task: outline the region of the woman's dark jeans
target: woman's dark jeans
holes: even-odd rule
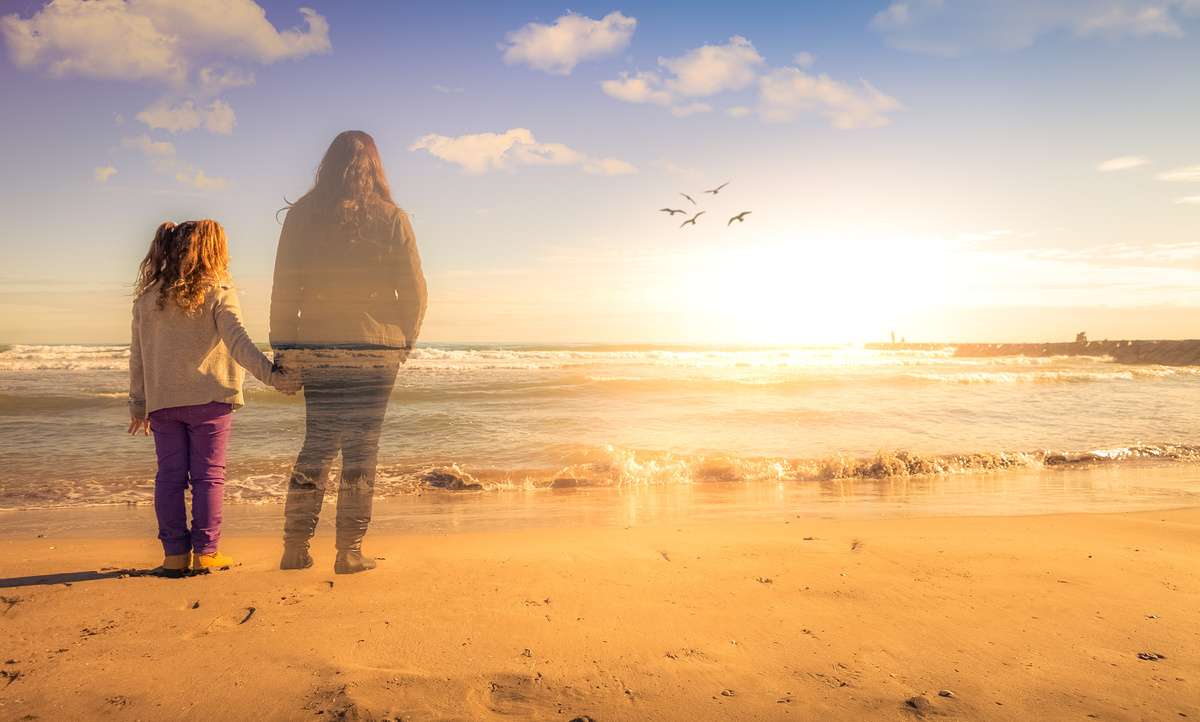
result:
[[[358,551],[370,521],[380,435],[389,400],[401,361],[401,352],[393,350],[304,349],[288,352],[284,364],[287,370],[300,372],[303,383],[306,409],[306,435],[290,479],[285,509],[284,548],[306,548],[317,524],[332,463],[339,452],[342,456],[342,473],[337,487],[336,546],[338,551]]]

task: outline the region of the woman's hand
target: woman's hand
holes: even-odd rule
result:
[[[150,431],[148,418],[142,418],[132,417],[128,432],[132,435],[136,436],[140,429],[142,430],[144,435],[148,436]]]
[[[277,369],[276,374],[277,383],[275,389],[288,396],[295,395],[303,386],[301,375],[294,370]]]

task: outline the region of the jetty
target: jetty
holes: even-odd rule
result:
[[[1016,356],[1043,358],[1057,356],[1078,356],[1107,357],[1116,363],[1136,365],[1200,366],[1200,339],[1187,340],[1116,340],[1034,343],[875,343],[864,344],[864,348],[871,350],[923,351],[953,349],[954,357],[973,358]]]

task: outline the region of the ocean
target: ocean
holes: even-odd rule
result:
[[[675,509],[767,508],[810,513],[938,513],[1023,513],[1186,506],[1200,502],[1200,368],[1120,365],[1102,357],[954,358],[952,346],[934,350],[876,350],[857,345],[810,347],[433,343],[418,348],[397,377],[383,431],[376,496],[413,515],[448,498],[480,518],[519,506],[534,521],[549,508],[538,500],[551,494],[568,518],[604,493],[639,499],[638,513],[671,517]],[[0,511],[112,506],[150,508],[155,467],[152,439],[127,435],[128,345],[15,345],[0,348]],[[230,507],[280,504],[304,428],[303,396],[285,397],[247,376],[246,407],[236,412],[228,459],[226,499]],[[604,517],[611,524],[629,521],[617,512]]]

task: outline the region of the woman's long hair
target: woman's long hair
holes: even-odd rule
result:
[[[139,296],[158,286],[156,304],[159,309],[163,309],[167,300],[171,300],[188,315],[192,315],[205,299],[207,291],[219,282],[229,280],[229,258],[225,230],[214,220],[199,220],[176,225],[168,221],[158,227],[147,254],[141,263],[135,287],[135,295]]]
[[[360,239],[369,238],[368,227],[387,205],[395,205],[375,142],[370,135],[362,131],[353,130],[340,133],[329,146],[317,170],[312,188],[288,208],[300,206],[328,225],[332,232],[326,237],[353,245]]]

